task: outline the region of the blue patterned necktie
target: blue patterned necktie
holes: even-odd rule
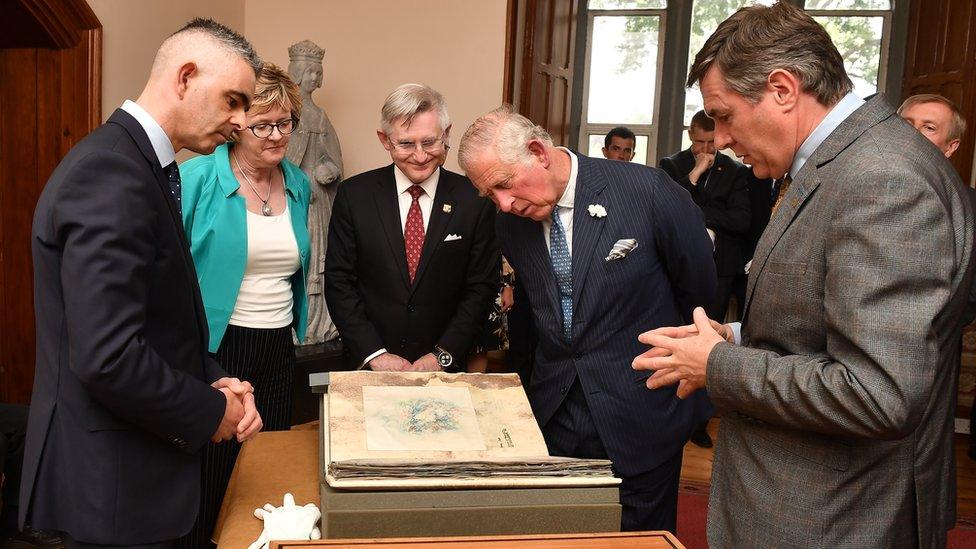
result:
[[[551,259],[557,283],[563,319],[563,336],[568,341],[572,340],[572,263],[565,232],[558,214],[559,206],[554,206],[552,210],[552,226],[550,232],[550,247]]]
[[[174,161],[164,169],[168,177],[171,193],[175,202],[178,214],[182,217],[181,198],[181,179],[179,170],[176,162]]]

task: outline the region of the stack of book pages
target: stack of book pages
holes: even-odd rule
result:
[[[358,372],[331,372],[323,423],[323,453],[326,480],[332,487],[351,489],[394,489],[556,486],[595,486],[616,484],[620,481],[612,476],[610,461],[549,456],[543,437],[517,374],[450,374],[439,372]]]

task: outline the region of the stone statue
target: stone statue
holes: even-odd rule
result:
[[[305,339],[301,344],[308,345],[330,341],[339,336],[329,313],[324,296],[324,275],[329,223],[331,218],[332,207],[343,170],[340,144],[333,126],[324,110],[312,101],[312,92],[322,86],[324,50],[307,39],[289,46],[289,73],[300,89],[303,103],[301,118],[296,131],[291,136],[287,151],[287,159],[300,167],[309,178],[311,190],[308,224],[311,241],[310,271],[307,280],[308,306],[308,325]]]

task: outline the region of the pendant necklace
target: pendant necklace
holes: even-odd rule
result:
[[[262,211],[263,216],[271,216],[273,213],[273,209],[269,204],[272,194],[272,185],[269,181],[269,189],[267,198],[262,198],[246,173],[241,166],[236,154],[234,154],[234,159],[240,172],[248,185],[257,198],[263,202]],[[273,179],[273,172],[272,174],[272,181]]]

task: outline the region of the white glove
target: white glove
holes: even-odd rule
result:
[[[262,508],[255,509],[254,516],[264,521],[264,528],[258,539],[251,544],[247,549],[267,549],[270,541],[293,540],[314,540],[321,539],[321,534],[316,525],[321,516],[320,510],[313,502],[300,507],[296,506],[292,493],[286,493],[283,498],[283,506],[275,507],[269,503]]]

